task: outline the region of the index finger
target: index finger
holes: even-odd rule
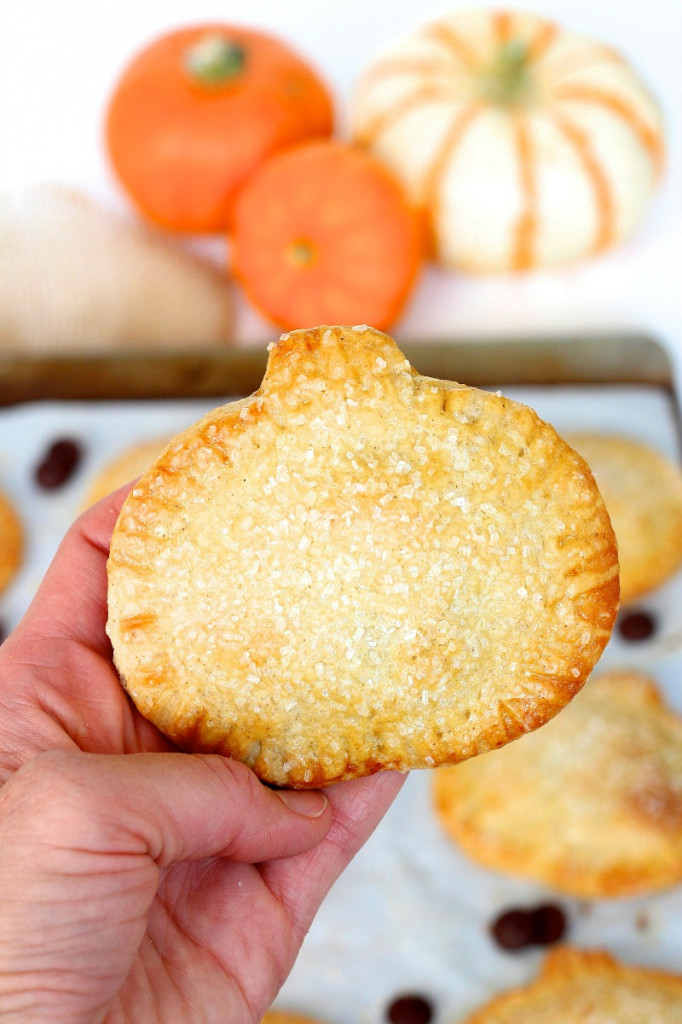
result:
[[[81,643],[104,657],[110,657],[110,646],[105,631],[107,615],[107,576],[106,567],[112,533],[122,505],[135,481],[131,481],[98,502],[79,517],[66,534],[19,628],[24,635],[38,634],[42,638],[64,638]]]

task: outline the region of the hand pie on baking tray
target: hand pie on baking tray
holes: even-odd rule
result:
[[[654,589],[675,573],[682,563],[682,470],[650,446],[629,438],[603,434],[568,434],[566,439],[585,459],[593,472],[611,518],[619,546],[621,598],[624,605]]]
[[[682,719],[664,706],[654,684],[638,673],[612,671],[589,681],[575,700],[553,721],[536,733],[469,763],[437,772],[433,780],[436,811],[445,830],[470,856],[487,867],[532,878],[574,895],[588,898],[633,895],[682,882]]]
[[[170,438],[155,438],[139,441],[127,447],[103,466],[91,481],[83,505],[84,509],[89,507],[121,486],[132,481],[152,465]]]
[[[114,532],[109,563],[109,632],[120,677],[139,710],[182,748],[222,752],[247,763],[265,781],[288,786],[315,786],[384,769],[408,769],[458,761],[502,744],[550,718],[579,690],[608,640],[618,603],[617,552],[610,522],[587,465],[534,411],[500,396],[417,375],[390,338],[372,329],[334,327],[292,332],[272,347],[263,385],[253,396],[215,410],[173,440],[128,496]]]
[[[287,1010],[283,1010],[276,1007],[271,1007],[265,1014],[261,1020],[261,1024],[322,1024],[319,1020],[300,1013]]]
[[[23,527],[19,515],[9,498],[0,492],[0,593],[4,591],[12,581],[19,569],[23,559],[24,541]]]
[[[463,1024],[679,1024],[682,1019],[682,977],[667,972],[621,964],[605,952],[580,950],[566,947],[554,950],[548,955],[538,978],[531,983],[498,996],[467,1019]]]

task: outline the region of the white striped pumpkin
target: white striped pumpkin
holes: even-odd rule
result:
[[[444,264],[472,272],[520,271],[570,263],[599,252],[629,236],[640,223],[661,171],[664,147],[661,114],[652,97],[621,55],[608,46],[569,32],[532,13],[484,10],[457,12],[425,25],[385,49],[358,82],[351,118],[355,140],[371,149],[401,178],[414,199],[428,211],[436,255]]]

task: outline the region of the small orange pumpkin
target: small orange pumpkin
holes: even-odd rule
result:
[[[333,141],[304,143],[270,159],[246,185],[236,203],[233,248],[233,267],[254,306],[268,318],[287,329],[327,324],[370,324],[383,330],[398,317],[417,277],[423,254],[422,218],[409,203],[400,184],[378,160],[350,145]]]
[[[115,87],[106,117],[106,141],[114,172],[142,214],[164,227],[185,232],[220,232],[228,227],[235,194],[244,181],[264,159],[280,148],[304,139],[330,135],[333,125],[333,110],[329,92],[307,64],[282,43],[264,33],[228,25],[210,24],[174,31],[156,40],[132,60]]]

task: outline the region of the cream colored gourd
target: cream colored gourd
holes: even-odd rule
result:
[[[189,347],[223,348],[232,339],[233,301],[230,286],[223,272],[209,260],[190,253],[169,235],[115,212],[80,189],[48,183],[0,194],[0,353],[78,354],[117,351],[183,351]]]
[[[664,147],[661,114],[652,97],[621,55],[601,43],[570,33],[534,14],[502,11],[464,11],[427,24],[386,48],[358,82],[352,115],[353,135],[394,169],[431,218],[436,256],[445,264],[471,272],[501,272],[562,265],[596,254],[630,235],[639,225],[662,169]]]

